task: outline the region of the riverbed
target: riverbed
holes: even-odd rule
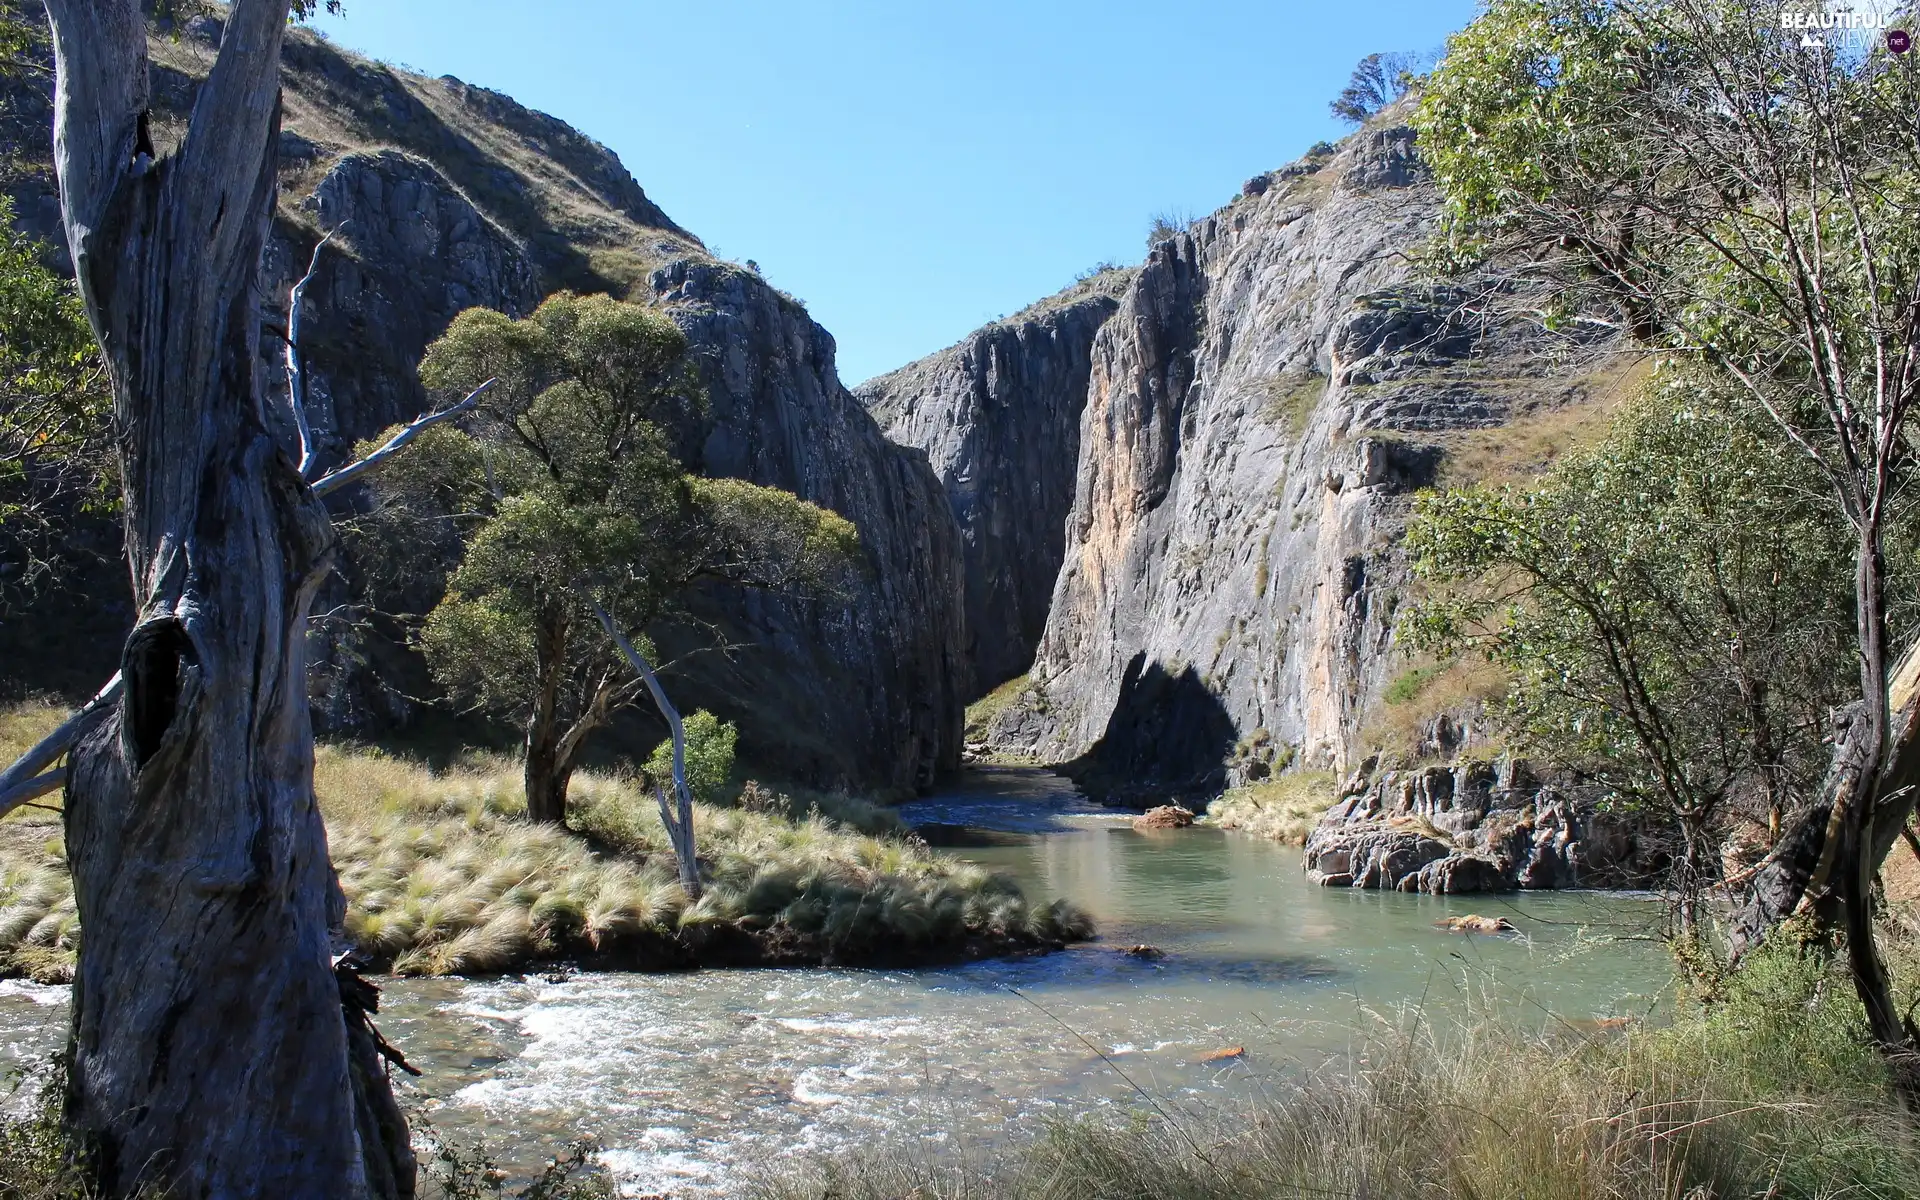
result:
[[[597,1135],[626,1195],[730,1196],[743,1176],[783,1158],[900,1138],[934,1148],[983,1144],[1056,1113],[1235,1100],[1284,1074],[1344,1060],[1368,1031],[1406,1021],[1415,1007],[1434,1025],[1488,1013],[1530,1028],[1657,1014],[1670,977],[1654,935],[1660,906],[1645,897],[1592,892],[1434,898],[1314,887],[1304,879],[1298,850],[1208,828],[1136,833],[1125,814],[1094,807],[1050,773],[1010,768],[977,771],[902,812],[940,848],[1013,874],[1031,894],[1066,897],[1095,915],[1101,941],[1043,957],[923,971],[735,970],[666,975],[583,974],[564,979],[388,981],[380,1027],[425,1074],[407,1090],[444,1136],[484,1144],[504,1166],[526,1170],[572,1136]],[[0,982],[0,1061],[42,1061],[62,1036],[67,990]],[[1440,917],[1471,912],[1508,918],[1519,935],[1468,938],[1434,928]]]

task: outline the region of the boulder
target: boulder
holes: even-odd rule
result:
[[[1196,813],[1180,805],[1162,805],[1133,818],[1132,825],[1135,830],[1154,830],[1186,828],[1194,825]]]
[[[1490,918],[1475,913],[1445,918],[1434,923],[1436,927],[1451,932],[1486,935],[1493,935],[1519,932],[1516,926],[1504,918]]]

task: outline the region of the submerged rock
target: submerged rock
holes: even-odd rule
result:
[[[1475,913],[1441,919],[1434,923],[1436,927],[1451,932],[1488,935],[1519,932],[1516,926],[1504,918],[1490,918]]]
[[[1647,845],[1632,824],[1573,787],[1537,777],[1524,761],[1506,759],[1382,772],[1370,778],[1367,768],[1357,773],[1305,843],[1304,864],[1311,880],[1323,885],[1438,894],[1550,888],[1643,886],[1655,877],[1662,860],[1657,848]]]

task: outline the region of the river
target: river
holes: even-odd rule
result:
[[[902,810],[945,850],[1010,872],[1033,894],[1070,897],[1100,922],[1100,942],[1038,958],[923,971],[731,970],[660,976],[585,973],[566,979],[389,981],[380,1027],[426,1075],[408,1090],[452,1139],[483,1142],[503,1165],[525,1169],[569,1137],[595,1134],[626,1195],[727,1196],[741,1175],[789,1156],[906,1137],[950,1145],[995,1139],[1044,1115],[1108,1106],[1181,1105],[1238,1097],[1279,1073],[1343,1058],[1363,1028],[1401,1019],[1416,1004],[1436,1023],[1485,1011],[1530,1026],[1649,1014],[1669,980],[1663,950],[1649,938],[1660,910],[1647,898],[1590,892],[1428,898],[1311,887],[1295,850],[1207,828],[1141,834],[1121,815],[1088,804],[1058,777],[1028,769],[976,770],[946,791]],[[0,982],[0,1061],[43,1060],[62,1036],[66,989]],[[1468,911],[1509,918],[1520,936],[1466,937],[1436,930],[1436,919]],[[1123,947],[1154,945],[1163,958],[1131,958]],[[1241,1057],[1202,1061],[1237,1046]]]

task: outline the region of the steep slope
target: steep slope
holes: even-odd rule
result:
[[[671,673],[682,700],[742,721],[742,750],[759,767],[823,785],[907,792],[958,762],[966,673],[958,533],[924,454],[892,444],[835,376],[831,336],[756,274],[718,262],[652,203],[613,153],[559,121],[449,76],[433,80],[358,58],[304,31],[292,31],[285,49],[280,216],[261,268],[268,323],[260,368],[270,388],[281,386],[286,296],[326,236],[303,312],[302,345],[311,381],[309,407],[325,465],[345,460],[355,443],[430,406],[414,374],[422,351],[461,309],[478,304],[521,316],[555,289],[603,291],[662,306],[690,335],[711,393],[709,423],[686,449],[700,470],[790,489],[845,516],[859,528],[868,567],[852,594],[826,601],[728,591],[699,596],[695,614],[726,637],[730,649],[689,654]],[[335,732],[384,733],[412,716],[423,682],[392,621],[321,621],[316,628],[315,718]],[[156,143],[177,139],[222,35],[219,19],[204,15],[152,40]],[[37,168],[5,180],[35,228],[51,235],[44,100],[29,93],[9,110],[7,149]],[[438,598],[438,578],[421,577],[374,607],[419,612]],[[709,644],[688,628],[659,631],[672,646],[691,651]],[[268,417],[292,434],[286,405]],[[342,590],[322,610],[357,599]]]
[[[993,720],[990,747],[1064,763],[1098,791],[1211,790],[1235,772],[1257,774],[1288,761],[1346,768],[1387,684],[1404,665],[1393,650],[1393,615],[1406,567],[1398,546],[1412,491],[1433,480],[1449,454],[1481,455],[1509,422],[1579,404],[1608,390],[1605,349],[1488,318],[1490,297],[1473,288],[1421,284],[1412,257],[1436,228],[1438,201],[1414,152],[1411,131],[1388,118],[1351,137],[1339,150],[1254,179],[1230,205],[1158,244],[1093,339],[1065,550],[1027,688]],[[954,419],[924,409],[958,393],[924,387],[918,402],[893,398],[894,410],[919,409],[915,424],[892,423],[895,435],[931,448]],[[1016,480],[1028,469],[1020,461],[984,463],[969,486],[991,490],[996,470]]]
[[[1028,670],[1045,627],[1054,581],[1065,554],[1065,519],[1072,506],[1082,410],[1085,403],[1094,336],[1116,309],[1135,272],[1108,268],[1010,318],[980,329],[956,346],[859,386],[856,393],[893,441],[925,449],[944,487],[964,541],[967,651],[976,691],[983,691]]]

